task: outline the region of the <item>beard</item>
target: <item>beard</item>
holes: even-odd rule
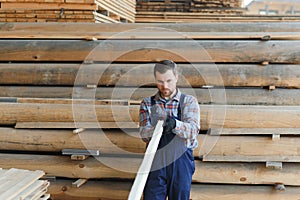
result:
[[[166,98],[167,96],[167,98],[171,96],[173,92],[174,91],[172,91],[169,89],[165,89],[161,91],[160,92],[162,97]]]

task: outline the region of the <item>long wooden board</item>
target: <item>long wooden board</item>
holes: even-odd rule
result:
[[[286,187],[286,192],[278,192],[273,189],[274,186],[254,186],[232,185],[228,185],[197,184],[193,184],[191,191],[191,199],[196,200],[214,200],[218,199],[229,200],[236,200],[241,199],[241,195],[244,200],[253,200],[254,198],[258,200],[264,200],[270,198],[273,200],[281,200],[285,199],[294,200],[298,200],[299,191],[299,187]],[[78,189],[71,186],[72,181],[66,180],[58,180],[50,184],[49,191],[51,193],[51,197],[54,200],[62,199],[67,200],[98,200],[99,198],[116,200],[119,199],[125,199],[128,195],[130,189],[131,183],[129,182],[98,181],[90,181]],[[67,190],[69,192],[64,192],[63,190]]]
[[[130,86],[134,87],[147,86],[155,86],[155,81],[152,73],[154,65],[153,63],[145,64],[65,64],[0,64],[1,69],[0,73],[3,77],[0,81],[0,85],[54,85],[67,85],[71,86],[76,85],[88,85],[90,84],[102,86]],[[178,85],[180,87],[200,87],[204,86],[243,87],[256,87],[271,86],[293,88],[300,88],[300,82],[298,77],[300,74],[300,65],[286,65],[282,64],[262,66],[263,65],[237,64],[178,64],[178,68],[180,75]],[[146,74],[143,76],[139,75]]]
[[[57,10],[61,9],[70,10],[68,9],[75,10],[95,10],[96,8],[96,4],[93,3],[87,4],[82,3],[80,4],[73,2],[75,3],[60,3],[34,2],[1,2],[1,6],[0,10],[16,10],[20,11],[31,10],[52,10],[57,9]]]
[[[145,185],[150,172],[151,168],[157,149],[162,135],[163,129],[163,125],[164,121],[162,120],[158,121],[154,131],[153,134],[152,138],[148,145],[142,162],[137,172],[137,174],[129,194],[128,199],[129,200],[140,200],[142,196]]]
[[[57,23],[6,23],[0,24],[0,29],[1,37],[5,37],[12,36],[18,38],[23,38],[27,33],[29,38],[39,37],[40,34],[43,35],[51,36],[53,32],[69,34],[70,38],[75,35],[92,36],[103,33],[112,33],[127,32],[131,30],[141,31],[142,30],[147,30],[150,32],[157,32],[157,29],[162,30],[173,30],[177,32],[182,32],[207,33],[214,34],[214,32],[227,33],[228,35],[236,33],[251,33],[255,32],[266,33],[280,33],[284,34],[290,32],[294,32],[295,34],[299,34],[300,28],[300,22],[261,22],[250,22],[246,23],[242,22],[218,22],[189,23],[182,23],[178,24],[172,23],[137,23],[115,24],[104,24],[86,23],[84,24],[72,23],[65,24]]]
[[[41,104],[19,103],[0,103],[0,124],[5,125],[14,125],[18,122],[78,122],[93,122],[97,124],[98,121],[105,122],[139,122],[139,105],[119,106],[89,105],[84,105],[80,104],[76,105],[62,104]],[[227,128],[300,128],[299,106],[282,106],[228,105],[200,105],[201,113],[201,125],[203,130],[208,130],[208,128],[218,128],[222,127]],[[248,120],[244,120],[246,115]]]
[[[52,130],[38,129],[34,130],[26,129],[0,128],[0,149],[3,150],[31,151],[54,152],[59,152],[65,149],[94,149],[99,150],[101,154],[143,153],[145,150],[145,144],[140,137],[137,129],[119,130],[95,130],[97,129],[86,130],[78,134],[74,134],[72,130]]]
[[[33,130],[5,128],[0,128],[0,149],[11,151],[15,150],[24,151],[60,152],[63,149],[92,149],[99,150],[101,154],[127,154],[127,155],[145,152],[145,145],[140,138],[138,129],[118,130],[86,130],[78,134],[74,134],[71,130],[47,130],[39,129]],[[194,152],[194,157],[203,157],[207,160],[215,158],[225,161],[258,161],[262,162],[269,161],[278,161],[285,162],[298,161],[299,156],[297,150],[299,142],[298,137],[300,133],[299,129],[284,129],[282,133],[280,128],[274,129],[242,129],[238,136],[210,136],[200,135],[198,138],[200,145]],[[272,141],[272,137],[271,133],[276,134],[282,134],[279,141]],[[249,136],[245,134],[251,134],[256,136]],[[254,144],[257,148],[251,148]],[[286,133],[284,130],[291,131]]]
[[[46,193],[46,191],[44,188],[40,188],[43,184],[38,183],[38,179],[42,177],[45,173],[44,172],[39,170],[33,171],[23,170],[12,168],[13,169],[6,170],[2,175],[0,178],[1,181],[0,192],[1,190],[0,197],[2,199],[10,200],[15,199],[24,199],[28,197],[32,194],[33,195],[37,197],[33,199],[35,199],[42,196],[42,195]],[[31,193],[34,192],[36,193]]]
[[[199,139],[200,143],[199,156],[203,158],[204,161],[220,161],[243,162],[264,162],[268,161],[287,162],[300,162],[300,155],[298,151],[300,142],[297,137],[281,137],[279,140],[273,141],[271,136],[267,137],[247,136],[211,136],[207,135],[207,136],[200,135]]]
[[[122,87],[100,87],[94,90],[84,87],[66,87],[42,86],[44,87],[36,86],[33,87],[29,86],[0,86],[0,90],[1,102],[13,101],[17,102],[17,97],[24,98],[55,98],[72,99],[72,96],[84,96],[79,94],[85,94],[85,99],[92,96],[96,99],[110,100],[114,99],[119,100],[136,101],[141,102],[143,98],[153,95],[157,92],[157,88],[144,88]],[[286,89],[276,88],[275,90],[271,90],[259,88],[224,88],[227,90],[215,88],[209,89],[196,88],[192,89],[186,88],[180,88],[182,92],[192,95],[197,97],[199,103],[204,104],[217,104],[242,105],[300,105],[300,94],[298,93],[298,89]],[[224,99],[224,91],[226,95],[226,99]]]
[[[96,159],[91,157],[83,161],[71,161],[68,156],[39,155],[21,154],[0,154],[0,167],[10,168],[11,167],[22,167],[23,169],[34,170],[38,169],[45,171],[47,175],[52,176],[70,178],[103,179],[107,178],[110,179],[115,178],[119,180],[124,179],[128,179],[133,180],[142,161],[142,157],[138,158],[127,158],[119,156],[115,157],[101,157]],[[219,183],[242,184],[246,185],[251,184],[266,184],[273,185],[279,182],[288,185],[300,186],[299,173],[299,163],[284,163],[281,171],[266,168],[265,163],[231,163],[203,162],[195,160],[196,170],[193,179],[193,183]]]
[[[186,40],[188,41],[180,40],[176,42],[169,40],[133,40],[129,41],[123,40],[97,41],[58,40],[54,41],[48,40],[38,40],[33,42],[33,40],[0,40],[0,61],[29,61],[33,62],[38,61],[85,61],[85,60],[113,62],[113,61],[124,62],[153,62],[164,59],[171,59],[177,62],[208,62],[212,63],[219,62],[234,62],[239,63],[243,62],[254,63],[259,63],[266,61],[273,63],[291,63],[298,64],[300,61],[298,56],[300,51],[300,43],[298,40],[294,41],[280,41],[276,40],[267,42],[238,40],[232,41],[220,40],[214,41],[210,40],[196,41]]]
[[[288,15],[290,16],[284,15],[252,15],[230,14],[215,14],[201,13],[193,12],[195,13],[187,12],[137,12],[136,17],[136,23],[178,23],[211,22],[219,21],[226,22],[277,22],[300,21],[299,15],[292,16],[294,15]]]

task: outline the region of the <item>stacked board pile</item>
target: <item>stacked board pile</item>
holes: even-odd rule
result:
[[[246,14],[244,8],[241,8],[241,0],[176,0],[162,0],[158,1],[150,0],[146,1],[142,0],[138,0],[136,10],[137,11],[136,18],[136,22],[141,23],[164,23],[177,22],[175,23],[186,22],[188,23],[193,22],[206,22],[223,21],[225,22],[240,21],[238,22],[245,21],[245,22],[252,21],[260,22],[265,21],[267,22],[272,21],[300,21],[300,17],[296,15],[292,16],[282,15],[270,15]]]
[[[241,7],[241,1],[239,0],[166,0],[158,1],[154,0],[154,1],[150,0],[146,1],[142,0],[138,0],[137,2],[137,6],[136,8],[138,12],[190,12],[213,13],[240,13],[242,12]]]
[[[137,1],[136,10],[140,12],[188,12],[189,10],[191,1],[189,0],[170,0],[154,1],[148,0],[150,1],[138,0]]]
[[[239,0],[191,0],[190,7],[189,11],[192,12],[210,13],[215,14],[239,14],[243,13],[243,10],[241,8],[241,1]]]
[[[123,1],[117,0],[94,0],[97,5],[97,9],[94,13],[96,21],[99,22],[111,23],[126,22],[135,22],[136,6],[136,1],[134,0],[121,0]]]
[[[48,186],[49,186],[49,182],[45,180],[39,180],[45,173],[41,171],[31,171],[11,168],[13,169],[5,170],[0,169],[0,178],[1,182],[0,189],[0,199],[11,200],[16,200],[14,199],[23,200],[45,200],[49,199],[50,195],[46,194]]]
[[[0,22],[92,22],[107,23],[134,22],[135,10],[135,0],[128,0],[120,4],[119,1],[91,0],[0,0]]]
[[[281,199],[298,200],[300,191],[299,171],[300,165],[299,142],[300,126],[300,82],[300,35],[299,22],[279,22],[215,23],[173,24],[82,24],[71,23],[66,26],[62,24],[11,23],[0,24],[0,126],[0,168],[23,168],[29,170],[43,170],[49,178],[53,178],[49,188],[51,199],[77,200],[116,199],[126,199],[145,151],[145,145],[139,136],[137,124],[138,120],[139,104],[143,97],[156,93],[152,70],[154,62],[164,59],[171,59],[177,62],[182,75],[178,84],[183,92],[197,96],[201,111],[201,131],[198,138],[200,145],[194,152],[196,168],[192,183],[191,200],[238,199],[277,200]]]

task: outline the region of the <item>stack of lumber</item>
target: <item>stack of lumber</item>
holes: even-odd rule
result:
[[[194,12],[208,13],[223,14],[239,14],[243,13],[243,10],[241,8],[241,1],[239,0],[192,0],[191,2],[189,11]]]
[[[136,6],[136,1],[134,0],[121,0],[123,1],[117,0],[94,0],[97,5],[97,9],[94,14],[95,14],[95,18],[97,22],[135,22]]]
[[[224,18],[224,14],[227,17],[237,16],[242,15],[244,11],[241,7],[241,0],[181,0],[173,1],[168,0],[162,1],[143,1],[141,0],[137,2],[136,8],[137,12],[136,18],[136,22],[188,22],[214,20],[218,19],[219,20]]]
[[[300,15],[261,15],[239,14],[215,14],[196,12],[149,12],[137,11],[136,18],[136,23],[191,23],[214,22],[218,21],[221,22],[283,22],[294,21],[300,22]]]
[[[0,22],[92,22],[107,23],[134,22],[135,12],[135,1],[133,0],[122,1],[94,0],[0,0]]]
[[[93,13],[96,8],[96,5],[93,0],[82,0],[78,1],[74,0],[1,0],[0,16],[0,22],[95,22]]]
[[[162,1],[140,1],[142,0],[138,1],[137,2],[136,10],[139,12],[182,12],[186,13],[190,12],[213,13],[217,14],[232,13],[242,13],[241,5],[241,1],[239,0],[178,0],[172,1],[168,0]]]
[[[190,7],[190,0],[186,0],[168,1],[147,1],[139,0],[138,2],[137,0],[136,10],[140,12],[188,12]]]
[[[209,22],[211,23],[153,24],[81,24],[71,23],[67,25],[56,23],[10,23],[0,24],[0,151],[0,168],[21,168],[29,170],[43,170],[48,178],[54,177],[56,181],[51,182],[49,189],[52,199],[76,200],[117,199],[126,199],[142,159],[145,145],[139,136],[137,124],[138,118],[139,104],[143,97],[156,93],[152,70],[154,62],[164,59],[171,59],[177,62],[181,75],[178,84],[183,92],[196,96],[200,105],[201,113],[201,131],[199,137],[199,147],[194,151],[196,170],[193,179],[191,198],[200,200],[231,199],[281,199],[298,200],[300,191],[299,171],[300,163],[300,114],[299,78],[300,74],[300,26],[299,22],[241,22],[227,23]],[[71,156],[61,154],[71,151]]]
[[[254,22],[258,22],[283,21],[300,21],[300,16],[298,15],[289,16],[285,15],[267,15],[245,14],[245,10],[241,6],[241,0],[191,0],[181,1],[183,0],[173,1],[162,0],[160,1],[150,1],[137,1],[136,14],[135,18],[135,22],[140,23],[179,23],[186,22],[184,23],[199,22],[213,22],[217,21],[224,22],[247,22],[251,21]]]
[[[0,189],[0,199],[11,200],[16,199],[29,200],[46,200],[51,196],[48,194],[46,194],[48,186],[49,186],[49,182],[44,180],[39,180],[45,173],[41,171],[31,171],[11,168],[13,169],[5,170],[0,169],[0,178],[1,182]]]

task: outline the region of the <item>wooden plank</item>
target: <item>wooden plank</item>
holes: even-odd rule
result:
[[[73,86],[86,85],[91,84],[101,86],[133,86],[137,87],[142,86],[155,86],[155,81],[152,74],[154,63],[148,63],[146,64],[0,64],[1,71],[0,73],[3,77],[0,81],[1,85],[56,85]],[[300,65],[294,65],[280,64],[263,66],[256,64],[195,64],[178,64],[178,69],[180,73],[178,84],[179,87],[201,87],[206,85],[232,87],[258,87],[269,86],[293,88],[300,88],[300,80],[297,78],[300,74]],[[145,77],[139,75],[145,73]]]
[[[229,135],[233,136],[238,135],[271,135],[271,138],[273,134],[284,135],[296,135],[300,134],[300,129],[296,128],[224,128],[222,129],[218,129],[210,130],[209,133],[211,135],[220,135],[224,136]]]
[[[156,88],[144,88],[122,87],[101,87],[94,90],[88,89],[84,87],[65,87],[63,86],[59,87],[45,86],[41,87],[37,86],[33,87],[29,86],[0,86],[0,96],[15,99],[15,97],[26,98],[72,98],[72,96],[84,96],[84,94],[87,99],[93,96],[93,98],[106,100],[111,99],[119,100],[120,99],[126,99],[130,102],[133,101],[137,101],[141,102],[143,98],[155,94],[157,90]],[[201,88],[180,88],[182,92],[195,96],[200,104],[224,104],[224,103],[232,105],[300,105],[300,94],[298,93],[298,89],[281,89],[281,88],[271,91],[261,88],[225,88],[226,99],[223,99],[224,89],[220,88],[205,89]],[[2,98],[2,102],[6,102],[5,98]]]
[[[29,187],[21,193],[19,195],[19,199],[25,199],[29,197],[30,195],[35,194],[39,191],[41,190],[42,186],[46,184],[48,182],[46,181],[38,180],[36,181]]]
[[[45,171],[49,175],[56,176],[59,181],[59,177],[73,178],[98,179],[112,178],[123,179],[129,179],[133,180],[138,170],[138,167],[142,161],[142,157],[124,157],[120,156],[112,157],[102,157],[98,159],[91,157],[82,161],[71,161],[68,157],[62,156],[45,155],[13,154],[0,154],[0,167],[10,168],[12,166],[17,167],[21,167],[24,169],[35,170],[37,169]],[[289,185],[300,186],[299,173],[299,163],[284,163],[282,169],[279,174],[277,170],[269,169],[265,167],[265,163],[231,163],[209,162],[203,162],[195,160],[196,170],[193,179],[193,183],[213,183],[246,184],[244,185],[253,184],[273,184],[280,182],[288,186]],[[127,191],[131,191],[129,187]]]
[[[139,105],[122,106],[88,105],[84,105],[80,104],[76,105],[60,104],[38,104],[16,103],[0,103],[0,125],[14,125],[18,122],[70,122],[74,123],[91,122],[98,123],[98,121],[103,122],[139,122]],[[283,128],[300,128],[299,106],[267,106],[245,105],[200,105],[201,123],[203,131],[209,128]],[[248,120],[244,120],[246,115]]]
[[[249,22],[245,23],[241,22],[218,22],[189,23],[182,23],[178,24],[174,23],[137,23],[115,24],[75,23],[68,23],[68,25],[57,23],[6,23],[0,24],[0,38],[55,38],[84,39],[88,37],[93,37],[101,39],[106,39],[114,35],[114,38],[125,37],[131,38],[131,34],[139,35],[138,32],[148,31],[147,32],[152,34],[143,34],[156,37],[156,33],[163,34],[161,38],[168,39],[165,37],[176,36],[182,38],[182,35],[195,35],[199,34],[199,38],[202,35],[208,38],[215,35],[219,37],[233,37],[237,34],[253,36],[261,34],[264,35],[287,35],[299,34],[299,22],[278,22],[275,27],[273,22]],[[128,34],[117,34],[115,33],[125,32]],[[169,34],[174,32],[178,34]],[[170,33],[167,35],[163,35],[167,33]]]
[[[58,3],[36,2],[1,2],[1,10],[58,10],[64,8],[62,9],[69,10],[95,10],[96,8],[96,4],[93,3],[89,4],[84,4],[82,3],[79,5],[75,3]]]
[[[142,156],[138,157],[136,156],[132,158],[127,158],[117,155],[114,157],[108,157],[104,156],[97,159],[93,157],[90,157],[85,160],[81,161],[71,161],[69,157],[65,156],[45,155],[17,154],[0,154],[0,158],[1,162],[0,167],[9,168],[12,166],[29,170],[35,170],[37,169],[42,170],[49,176],[73,178],[84,178],[88,179],[107,178],[118,178],[133,179],[135,175],[142,160]]]
[[[243,62],[256,63],[260,63],[267,60],[271,63],[292,63],[296,64],[300,62],[297,56],[300,50],[300,41],[280,41],[276,40],[267,42],[255,41],[248,41],[238,40],[232,41],[220,40],[214,41],[210,40],[196,41],[188,41],[180,40],[175,43],[171,40],[154,40],[133,40],[129,41],[123,40],[111,40],[101,44],[102,41],[88,41],[66,40],[58,40],[54,41],[46,40],[38,40],[34,42],[31,40],[0,40],[0,61],[30,61],[34,62],[39,61],[83,61],[87,59],[95,61],[105,61],[110,62],[114,61],[123,62],[152,62],[166,58],[174,60],[176,62],[191,62],[234,62],[239,63]],[[104,45],[109,45],[109,51]],[[123,54],[130,51],[130,53]],[[288,52],[294,52],[293,54]]]
[[[240,184],[247,185],[251,184],[253,185],[258,184],[273,185],[277,183],[282,183],[288,185],[296,185],[300,184],[295,182],[295,177],[293,177],[292,171],[296,171],[299,166],[299,163],[283,163],[283,168],[278,171],[278,170],[266,168],[265,163],[260,163],[238,162],[230,162],[226,163],[222,162],[204,162],[196,161],[196,171],[193,177],[194,182],[217,184]],[[205,170],[205,173],[202,171]]]
[[[30,151],[56,152],[60,152],[64,149],[98,149],[103,154],[113,154],[136,153],[144,153],[145,149],[145,143],[140,139],[139,132],[137,129],[133,130],[87,130],[84,132],[77,134],[73,134],[71,130],[51,130],[39,129],[33,130],[6,128],[0,128],[0,150],[7,150]]]
[[[80,187],[89,181],[87,180],[89,179],[79,179],[71,184],[73,185],[71,186],[79,188]]]
[[[53,98],[10,98],[12,99],[2,98],[0,96],[0,101],[5,102],[9,102],[28,103],[36,103],[41,104],[39,103],[54,104],[77,104],[92,105],[90,104],[97,105],[117,105],[126,106],[130,104],[130,101],[123,99],[114,100],[112,99],[100,100],[94,99],[96,100],[82,99],[67,99],[59,98],[61,99]]]
[[[17,181],[13,184],[15,185],[11,185],[10,188],[6,188],[5,190],[1,192],[0,198],[9,200],[14,198],[25,189],[35,182],[37,180],[44,175],[44,172],[38,170],[33,172],[24,171],[20,172],[23,173],[23,176],[19,177],[20,176],[16,176],[13,178]]]
[[[136,177],[133,184],[128,197],[128,200],[140,200],[142,196],[147,179],[150,172],[153,161],[162,135],[164,122],[165,121],[162,120],[158,121],[154,130],[152,138],[146,150],[145,155],[137,173]]]
[[[136,15],[135,23],[155,23],[153,22],[160,23],[172,23],[176,22],[179,23],[203,22],[211,22],[215,21],[228,22],[272,22],[293,21],[299,21],[300,19],[298,15],[293,16],[293,15],[288,16],[286,15],[246,15],[236,14],[238,15],[230,14],[216,14],[184,12],[147,12],[139,11]]]
[[[244,200],[253,200],[254,198],[258,200],[264,200],[270,198],[273,200],[280,200],[285,199],[294,200],[298,200],[299,191],[299,187],[287,187],[286,192],[277,192],[273,190],[273,186],[262,185],[258,186],[230,185],[220,184],[216,185],[210,184],[193,184],[191,190],[191,199],[196,200],[214,200],[218,199],[229,200],[236,200],[241,199],[242,195]],[[104,181],[90,181],[86,184],[80,188],[71,188],[71,181],[67,180],[60,180],[55,182],[50,185],[49,190],[51,194],[51,198],[55,199],[74,200],[86,200],[87,198],[90,200],[98,200],[99,198],[106,199],[125,199],[128,195],[130,188],[131,184],[130,182]],[[66,189],[69,192],[63,192],[62,188]]]
[[[67,128],[79,128],[77,127],[84,128],[138,128],[138,122],[82,122],[77,122],[79,123],[73,122],[17,122],[15,126],[15,128],[20,129],[42,129],[49,128],[47,129]]]
[[[300,155],[298,151],[299,147],[299,142],[297,137],[282,137],[277,141],[273,141],[271,137],[246,136],[220,136],[222,137],[214,136],[206,136],[200,135],[199,142],[200,140],[199,156],[203,158],[204,161],[228,161],[237,162],[235,161],[244,162],[264,162],[268,161],[287,162],[300,162]],[[210,143],[211,145],[207,147]]]

